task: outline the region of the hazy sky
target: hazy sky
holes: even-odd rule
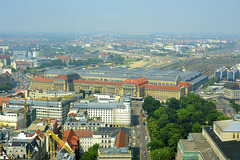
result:
[[[78,32],[82,31],[89,32],[101,31],[126,32],[150,32],[173,33],[240,33],[240,0],[158,0],[0,0],[0,31],[61,31],[65,32],[68,31]]]

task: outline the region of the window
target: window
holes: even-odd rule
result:
[[[233,138],[235,138],[235,133],[233,133]]]

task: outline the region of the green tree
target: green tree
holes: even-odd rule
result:
[[[197,122],[193,124],[192,127],[192,132],[197,133],[201,133],[202,131],[202,126]]]
[[[164,148],[153,150],[151,153],[151,159],[154,160],[160,160],[158,159],[165,160],[169,160],[174,159],[175,153],[173,148],[168,147],[164,147]]]
[[[82,89],[78,92],[83,94],[83,98],[85,98],[85,93],[86,95],[85,90],[82,90]]]
[[[152,140],[152,141],[148,143],[148,145],[151,151],[159,148],[165,147],[164,141],[163,143],[161,140]]]
[[[93,146],[89,147],[87,152],[83,153],[85,154],[79,159],[82,160],[96,160],[98,156],[98,152],[99,146],[98,144],[94,144]]]

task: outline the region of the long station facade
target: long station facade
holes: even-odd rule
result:
[[[142,98],[147,96],[151,96],[155,98],[165,100],[172,97],[178,99],[189,92],[194,90],[200,86],[208,81],[208,77],[196,71],[191,71],[183,72],[176,70],[162,70],[158,69],[146,70],[138,68],[132,69],[120,68],[98,67],[100,68],[88,69],[82,69],[78,68],[68,69],[52,68],[45,71],[41,76],[35,77],[31,80],[31,89],[48,90],[53,90],[76,91],[84,90],[87,92],[91,91],[93,94],[97,91],[101,93],[118,94],[124,95],[125,94],[131,94],[132,97],[138,98]]]

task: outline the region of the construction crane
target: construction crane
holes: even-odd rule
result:
[[[52,132],[53,131],[48,130],[45,132],[48,134],[50,141],[50,158],[51,160],[55,160],[55,141],[69,153],[72,154],[74,154],[74,151],[69,147],[56,135]]]

